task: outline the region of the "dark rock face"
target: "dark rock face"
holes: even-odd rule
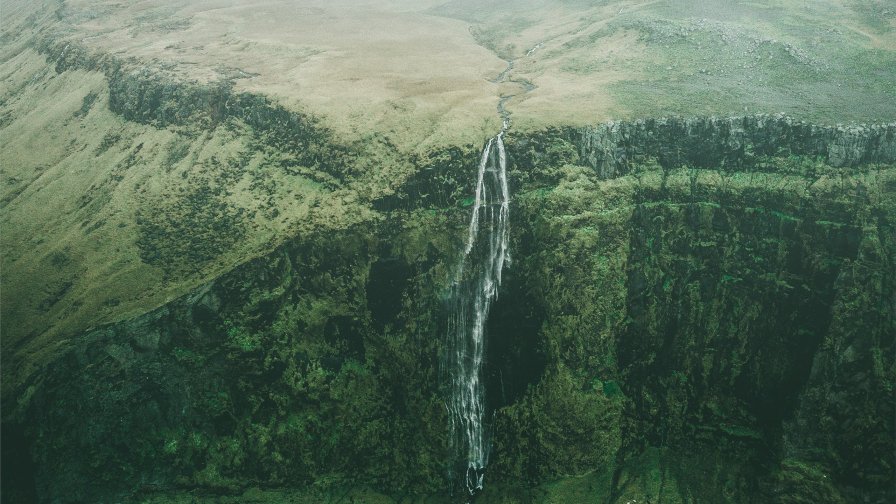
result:
[[[892,406],[867,398],[887,396],[893,377],[872,363],[874,356],[893,355],[893,335],[892,288],[889,260],[870,260],[861,250],[879,247],[877,230],[865,231],[848,215],[837,226],[823,222],[832,216],[817,203],[805,202],[799,218],[756,214],[721,200],[720,208],[701,206],[637,211],[628,266],[628,313],[632,319],[617,342],[623,387],[651,445],[663,445],[675,439],[684,446],[721,442],[760,467],[767,451],[824,466],[823,478],[833,478],[860,490],[853,498],[885,481],[891,471],[893,428],[885,426],[894,413]],[[868,275],[867,295],[856,283],[856,268]],[[726,220],[725,232],[715,232],[712,225]],[[846,358],[834,348],[845,348],[854,345]],[[688,231],[669,233],[679,225]],[[886,245],[892,258],[894,242]],[[766,208],[782,208],[769,201]]]
[[[811,366],[794,414],[785,425],[784,452],[795,459],[817,459],[819,450],[830,450],[824,460],[846,483],[860,488],[892,485],[894,475],[893,454],[894,441],[893,368],[895,345],[896,284],[892,275],[876,273],[882,269],[892,271],[894,263],[892,224],[888,223],[879,235],[865,234],[859,246],[855,260],[840,270],[835,282],[835,296],[831,304],[832,321],[818,351],[813,354]]]

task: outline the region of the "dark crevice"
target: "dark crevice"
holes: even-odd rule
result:
[[[3,471],[2,480],[2,499],[4,503],[13,504],[26,504],[37,502],[35,482],[36,471],[31,456],[31,443],[21,425],[10,423],[4,423],[0,432],[0,451],[2,458],[0,462]]]
[[[632,215],[627,287],[628,327],[618,340],[618,356],[626,395],[633,399],[633,413],[645,430],[647,442],[656,446],[694,446],[705,432],[718,431],[751,448],[741,454],[745,458],[757,457],[753,467],[770,467],[778,452],[785,421],[792,417],[812,369],[813,359],[831,324],[838,267],[832,265],[848,263],[857,256],[860,239],[859,228],[847,225],[824,229],[814,223],[812,208],[798,219],[778,210],[748,211],[735,202],[715,209],[702,226],[693,206],[684,209],[685,235],[663,234],[665,222],[675,222],[677,209],[662,206],[638,207]],[[668,406],[684,399],[686,410],[680,421]],[[817,263],[816,257],[830,257],[827,263]],[[716,244],[711,247],[700,246],[701,241]],[[720,247],[732,256],[719,255]],[[671,395],[683,390],[684,398]]]
[[[402,308],[402,299],[411,279],[412,271],[409,265],[400,258],[384,258],[374,262],[371,266],[366,289],[367,305],[375,326],[380,331],[384,329],[387,324],[395,322]]]
[[[484,368],[486,387],[486,396],[488,404],[495,409],[516,403],[525,393],[530,386],[540,381],[546,365],[546,358],[541,347],[539,334],[543,321],[543,309],[535,304],[526,294],[526,277],[513,270],[505,270],[503,280],[498,299],[492,305],[487,326],[488,333],[487,338],[486,361]]]

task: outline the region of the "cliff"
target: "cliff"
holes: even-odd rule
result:
[[[518,502],[546,492],[588,491],[612,502],[649,498],[726,502],[886,502],[892,498],[893,401],[896,283],[894,227],[894,125],[820,127],[782,117],[752,116],[722,119],[663,119],[507,136],[512,195],[512,263],[489,322],[487,400],[495,412],[492,456],[484,502]],[[66,502],[148,498],[181,488],[233,494],[254,486],[327,489],[365,487],[393,494],[441,494],[449,486],[445,421],[437,364],[446,322],[444,296],[463,238],[476,152],[448,151],[401,186],[394,197],[371,202],[383,218],[361,225],[304,234],[148,314],[80,333],[69,351],[21,385],[4,408],[4,445],[27,451],[4,451],[4,464],[30,453],[6,495],[34,495],[41,501]],[[562,488],[540,484],[578,475]]]
[[[497,132],[496,100],[513,119],[506,140],[511,195],[511,263],[489,320],[485,376],[491,452],[482,502],[894,502],[896,347],[896,123],[892,123],[893,31],[879,25],[891,12],[825,1],[829,18],[805,11],[804,2],[783,2],[776,20],[748,25],[758,6],[732,3],[709,20],[665,12],[664,4],[532,2],[542,26],[484,5],[470,27],[464,2],[391,2],[384,12],[329,1],[279,14],[279,2],[157,2],[138,12],[123,2],[13,2],[0,32],[0,223],[3,229],[2,492],[5,502],[182,502],[459,501],[449,447],[442,357],[448,317],[447,295],[467,233],[480,140]],[[378,40],[376,44],[333,35],[352,32]],[[731,115],[745,108],[792,113]],[[512,59],[509,81],[492,78]],[[668,117],[670,110],[706,117]],[[700,67],[715,60],[719,73]]]

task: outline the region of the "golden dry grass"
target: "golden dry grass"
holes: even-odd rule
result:
[[[819,61],[823,75],[810,76],[810,80],[835,80],[839,73],[854,70],[833,68],[830,59],[843,57],[836,48],[851,46],[860,51],[896,52],[896,18],[882,1],[822,0],[809,5],[801,1],[612,0],[600,2],[545,0],[520,0],[504,2],[382,0],[378,1],[202,0],[68,0],[60,7],[56,31],[97,51],[164,68],[189,81],[233,80],[237,89],[273,96],[288,107],[315,113],[345,139],[358,138],[373,130],[384,134],[404,151],[424,151],[436,145],[480,143],[500,126],[494,111],[498,96],[522,92],[490,81],[506,67],[501,58],[517,58],[516,68],[508,78],[526,80],[538,87],[528,95],[508,103],[519,127],[543,127],[549,124],[587,124],[651,113],[660,114],[685,110],[689,102],[666,108],[662,99],[645,111],[643,96],[633,96],[617,83],[644,83],[663,76],[667,63],[680,63],[673,77],[705,92],[723,88],[726,82],[702,81],[694,65],[743,64],[729,59],[739,49],[713,40],[716,59],[697,49],[659,40],[645,41],[645,32],[654,21],[671,26],[701,19],[732,33],[733,38],[785,41]],[[754,94],[788,94],[777,108],[800,113],[800,94],[788,91],[789,83],[761,81],[756,74]],[[754,99],[732,95],[729,107],[717,106],[718,112],[742,111],[743,106],[757,107]],[[538,51],[526,53],[540,43]]]

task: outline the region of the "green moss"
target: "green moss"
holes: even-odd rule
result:
[[[256,350],[259,348],[261,341],[259,336],[252,334],[245,328],[226,323],[227,343],[233,348],[245,352],[251,352]]]
[[[847,502],[836,488],[831,474],[819,465],[795,459],[785,459],[781,464],[780,468],[775,475],[775,492],[778,496],[776,501],[785,504],[804,504],[824,502],[834,504]]]
[[[200,365],[205,360],[201,355],[191,350],[179,347],[177,347],[172,350],[173,357],[179,362],[188,365]]]
[[[734,425],[725,423],[721,423],[719,427],[721,431],[728,435],[736,438],[740,438],[762,440],[763,438],[762,434],[755,429],[739,425]]]
[[[596,467],[603,467],[612,463],[620,442],[619,419],[621,405],[620,396],[609,397],[600,389],[588,388],[584,390],[567,369],[561,368],[548,373],[542,380],[520,403],[502,410],[498,419],[495,470],[506,477],[537,481],[563,476],[584,474]]]

